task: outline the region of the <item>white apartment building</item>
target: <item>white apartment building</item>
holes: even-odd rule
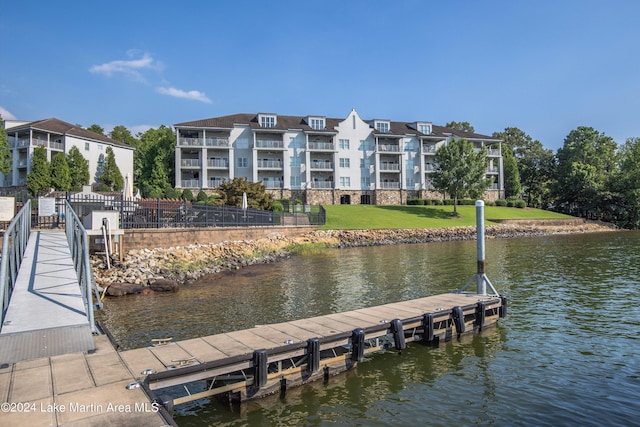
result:
[[[5,121],[5,127],[12,156],[12,170],[6,175],[0,174],[0,187],[20,187],[26,185],[27,177],[31,170],[31,160],[35,147],[42,146],[46,148],[49,162],[59,151],[67,155],[73,146],[77,147],[84,158],[88,161],[90,177],[90,183],[96,183],[98,178],[97,174],[105,160],[105,151],[107,147],[111,147],[122,176],[133,176],[133,158],[134,148],[102,135],[90,131],[55,118],[31,122],[9,120]]]
[[[237,114],[176,124],[175,178],[176,188],[198,190],[213,190],[223,182],[239,177],[255,182],[262,182],[276,198],[298,199],[309,204],[404,204],[407,197],[442,198],[441,194],[433,191],[429,176],[434,171],[434,158],[437,148],[455,138],[464,138],[473,143],[476,149],[486,146],[489,159],[487,175],[494,182],[485,196],[488,201],[503,197],[503,172],[500,140],[487,136],[434,125],[429,121],[401,122],[380,119],[364,120],[353,109],[345,119],[328,118],[323,116],[286,116],[268,113],[248,114]]]

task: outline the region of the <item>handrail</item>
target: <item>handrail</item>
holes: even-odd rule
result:
[[[86,231],[80,220],[67,200],[65,200],[65,230],[75,268],[78,278],[89,322],[94,333],[99,333],[94,318],[94,308],[92,291],[95,292],[95,296],[97,301],[96,306],[100,309],[102,305],[98,288],[97,288],[91,267],[89,257],[89,243]]]
[[[10,298],[14,288],[18,273],[24,254],[31,229],[31,201],[28,200],[10,223],[3,237],[2,256],[0,267],[0,329],[4,321],[4,317],[9,304]]]

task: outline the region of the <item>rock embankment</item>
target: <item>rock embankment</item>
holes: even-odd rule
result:
[[[92,265],[97,284],[104,289],[107,295],[119,296],[131,293],[141,293],[165,291],[177,291],[179,286],[196,280],[205,275],[236,269],[255,264],[272,263],[290,256],[298,248],[310,245],[332,248],[338,248],[401,244],[469,240],[476,238],[476,230],[474,226],[428,229],[337,230],[316,230],[294,238],[277,235],[262,239],[243,241],[229,241],[217,244],[197,244],[181,247],[132,250],[127,253],[123,262],[114,261],[110,269],[106,269],[105,258],[92,257]],[[567,233],[577,233],[613,230],[608,227],[596,224],[585,224],[577,226],[545,226],[527,225],[509,225],[486,226],[485,235],[489,238],[506,238]]]

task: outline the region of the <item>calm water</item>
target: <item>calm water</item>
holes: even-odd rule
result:
[[[273,397],[245,405],[240,413],[227,410],[214,401],[203,401],[180,408],[175,418],[181,426],[306,426],[486,425],[507,426],[554,425],[640,425],[640,326],[640,232],[626,232],[497,240],[487,240],[487,275],[498,290],[509,296],[508,317],[479,335],[466,337],[434,348],[411,343],[401,355],[393,351],[371,356],[353,371],[330,380],[288,391],[286,399]],[[461,287],[476,271],[476,242],[458,242],[320,251],[295,257],[275,265],[251,267],[232,274],[213,277],[174,294],[137,296],[108,300],[101,318],[125,349],[149,345],[152,338],[173,336],[175,340],[204,335],[420,297]]]

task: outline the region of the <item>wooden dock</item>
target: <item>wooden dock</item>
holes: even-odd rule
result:
[[[55,426],[77,423],[90,424],[157,426],[173,423],[171,415],[175,406],[195,400],[214,396],[231,404],[278,393],[285,396],[287,388],[323,378],[326,382],[333,376],[352,368],[368,354],[390,348],[401,350],[412,340],[435,344],[453,339],[461,333],[475,333],[495,323],[506,314],[506,297],[451,293],[277,324],[258,325],[253,328],[175,342],[168,339],[151,341],[148,347],[117,352],[105,335],[94,336],[95,350],[48,357],[0,366],[0,401],[8,403],[15,412],[0,412],[0,425]]]

